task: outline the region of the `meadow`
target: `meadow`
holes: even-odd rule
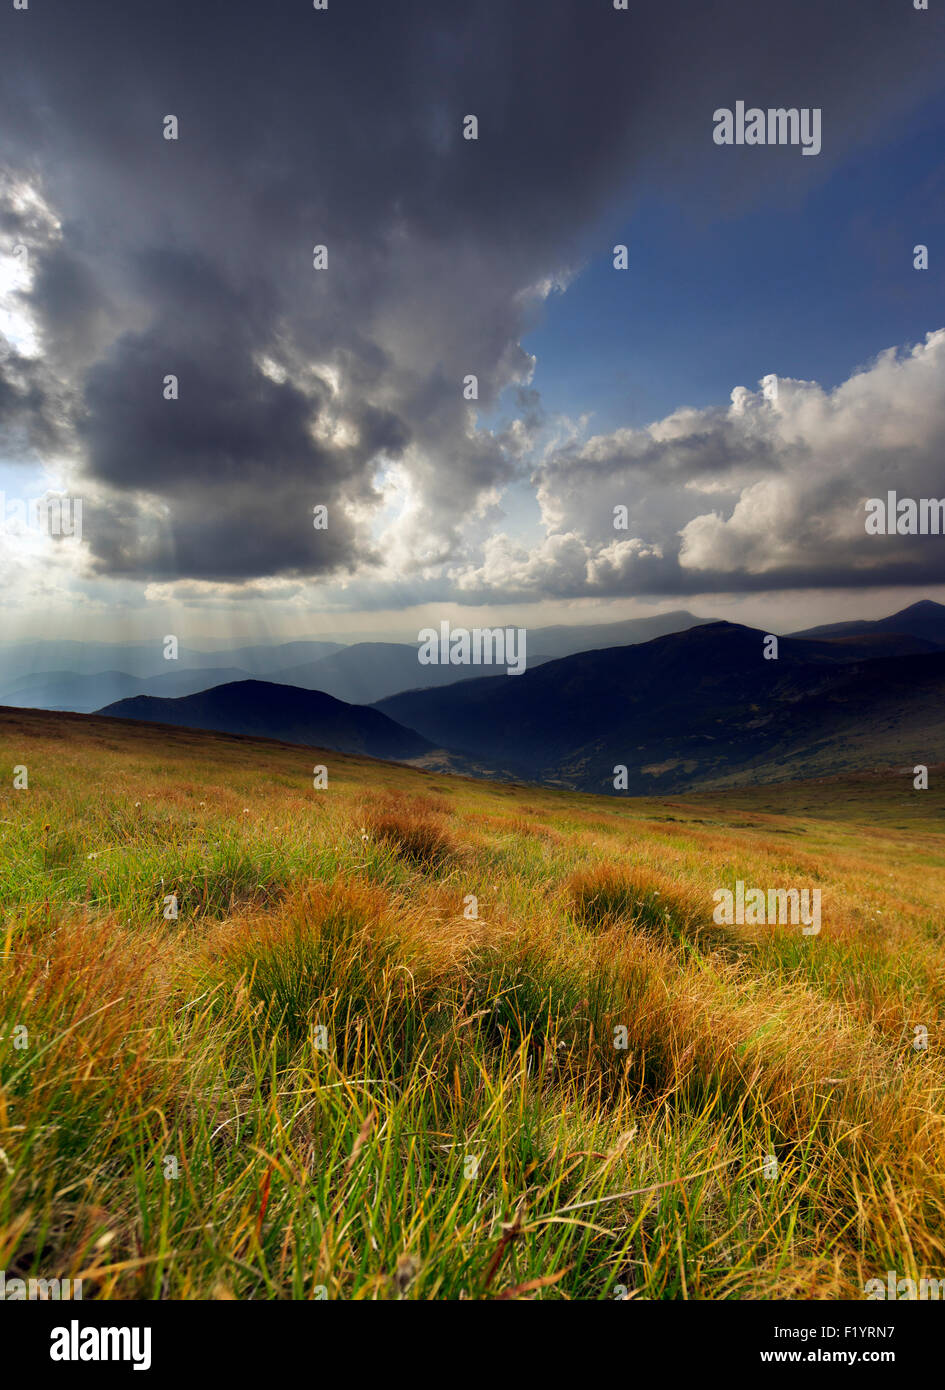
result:
[[[668,800],[610,798],[472,780],[271,743],[69,715],[0,711],[0,1266],[8,1276],[82,1278],[86,1299],[672,1299],[861,1298],[867,1279],[945,1273],[945,819],[945,769],[930,769],[930,791],[916,792],[904,769]],[[822,889],[823,930],[715,925],[712,892],[741,881]],[[328,787],[313,787],[314,764],[328,765]],[[15,790],[13,767],[26,767],[29,786]]]

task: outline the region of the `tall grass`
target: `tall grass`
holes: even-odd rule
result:
[[[83,1278],[86,1294],[106,1298],[667,1298],[856,1297],[874,1274],[940,1275],[945,1264],[945,1132],[942,1059],[941,806],[904,832],[871,816],[865,851],[858,819],[882,800],[875,778],[868,804],[839,788],[823,819],[759,810],[733,792],[714,802],[632,803],[467,782],[327,754],[329,789],[311,791],[309,752],[181,732],[157,746],[146,731],[98,721],[8,714],[0,717],[4,764],[28,764],[29,791],[4,790],[0,810],[0,1267],[13,1274]],[[736,875],[774,884],[804,871],[824,890],[824,931],[811,939],[785,928],[716,928],[711,891]],[[178,918],[163,917],[166,894],[179,896]],[[912,1047],[916,1024],[927,1028],[929,1049]]]

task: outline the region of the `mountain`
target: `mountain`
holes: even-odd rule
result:
[[[110,717],[268,738],[346,753],[357,753],[385,760],[402,761],[428,753],[433,746],[423,737],[375,709],[351,705],[320,692],[256,680],[245,680],[219,686],[175,700],[142,696],[115,702],[97,712]]]
[[[350,703],[373,704],[398,692],[444,686],[472,679],[490,679],[490,668],[443,665],[419,665],[416,644],[399,643],[359,642],[311,663],[289,666],[272,674],[271,679],[324,691]],[[682,610],[654,617],[601,624],[526,628],[527,665],[534,668],[549,660],[585,650],[640,642],[709,621]]]
[[[494,668],[445,665],[421,665],[418,660],[418,645],[373,642],[355,644],[320,660],[303,665],[289,667],[273,675],[273,680],[323,691],[349,703],[372,704],[390,695],[406,690],[442,686],[470,679],[487,678],[494,673]],[[527,659],[530,665],[541,664],[543,658],[529,655]]]
[[[255,675],[265,675],[269,677],[286,666],[316,661],[344,649],[344,644],[330,641],[313,641],[303,640],[273,645],[267,644],[211,652],[189,653],[188,665],[202,666],[208,669],[219,666],[234,666],[248,671]],[[194,660],[195,655],[201,659]]]
[[[190,694],[217,684],[248,678],[249,672],[235,668],[215,668],[198,670],[171,670],[156,676],[144,678],[120,671],[106,671],[94,674],[81,674],[74,672],[53,672],[23,676],[7,687],[0,689],[0,705],[9,707],[38,708],[89,713],[108,703],[142,694],[174,696]],[[171,667],[177,663],[164,663]]]
[[[446,685],[474,678],[489,678],[489,668],[418,664],[416,643],[365,641],[347,645],[333,641],[307,640],[204,651],[182,645],[177,662],[164,659],[162,640],[134,643],[86,643],[69,640],[0,644],[0,705],[91,712],[115,701],[146,695],[173,697],[197,692],[208,687],[253,678],[320,691],[351,704],[369,705],[400,691]],[[603,624],[562,626],[527,629],[527,659],[530,666],[582,650],[642,641],[706,621],[681,610],[655,617]]]
[[[487,667],[418,664],[416,643],[370,641],[344,645],[333,641],[309,640],[206,651],[181,646],[177,662],[163,659],[163,644],[156,639],[145,643],[85,643],[70,641],[0,644],[0,705],[90,712],[112,703],[142,695],[172,698],[251,678],[320,691],[348,704],[373,705],[399,693],[494,678]],[[817,640],[840,661],[920,653],[945,648],[945,606],[925,600],[882,620],[833,624],[792,635],[792,640]],[[652,617],[589,625],[577,624],[527,628],[527,661],[529,669],[578,653],[639,644],[713,624],[682,609]]]
[[[563,657],[585,651],[647,642],[656,638],[709,623],[714,620],[697,617],[685,610],[675,610],[661,615],[597,624],[559,625],[528,629],[527,645],[531,662],[531,652],[541,653],[543,660]]]
[[[821,775],[898,760],[931,763],[945,759],[945,653],[927,647],[916,655],[906,653],[877,658],[871,639],[862,644],[780,638],[778,660],[763,659],[764,633],[724,622],[698,626],[642,644],[587,652],[553,661],[511,679],[505,675],[434,690],[407,692],[379,702],[378,709],[417,730],[438,747],[452,750],[496,773],[599,792],[613,791],[614,766],[628,767],[628,791],[640,794]]]
[[[53,671],[46,673],[21,675],[0,687],[0,706],[57,710],[89,713],[103,703],[126,697],[141,690],[141,678],[120,670],[108,670],[92,675],[80,674],[73,671]]]
[[[945,648],[945,606],[930,600],[923,600],[885,618],[871,621],[860,620],[823,625],[792,634],[796,638],[817,638],[822,639],[860,637],[870,634],[904,634],[919,638]]]

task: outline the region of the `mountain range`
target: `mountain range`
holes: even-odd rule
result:
[[[220,684],[254,678],[321,691],[351,704],[370,704],[405,689],[438,686],[489,674],[488,668],[418,664],[416,643],[303,641],[208,652],[182,646],[175,661],[164,660],[162,643],[114,644],[55,641],[0,646],[0,705],[91,712],[106,704],[140,695],[180,697]],[[577,651],[646,640],[705,621],[679,609],[668,614],[613,623],[527,629],[527,659],[530,666]]]
[[[589,650],[531,665],[519,676],[488,675],[402,691],[371,703],[343,702],[327,694],[269,681],[240,680],[177,698],[136,697],[111,703],[99,712],[116,717],[268,737],[470,774],[540,782],[599,792],[661,793],[832,774],[900,762],[933,764],[945,760],[945,606],[924,602],[878,623],[833,625],[828,635],[780,637],[773,657],[769,634],[739,624],[702,622],[643,642]],[[343,652],[325,659],[336,668]]]
[[[378,703],[378,708],[442,748],[452,750],[495,774],[601,792],[614,791],[616,768],[625,766],[624,788],[638,794],[788,779],[912,759],[930,764],[945,757],[945,651],[921,639],[869,633],[861,641],[780,638],[777,659],[764,659],[766,633],[732,624],[716,622],[637,645],[579,654],[529,670],[515,679],[496,677],[436,691],[405,692]]]

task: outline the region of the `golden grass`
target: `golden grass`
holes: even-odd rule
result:
[[[329,789],[311,791],[309,751],[182,732],[159,744],[141,729],[92,719],[0,715],[4,762],[30,766],[29,792],[4,791],[0,819],[3,948],[0,982],[0,1267],[13,1274],[81,1277],[98,1297],[382,1298],[857,1297],[874,1275],[940,1276],[945,1262],[943,843],[940,796],[902,812],[900,784],[872,779],[818,789],[824,817],[792,813],[812,789],[783,788],[781,813],[734,793],[692,801],[632,802],[484,784],[327,754]],[[812,939],[791,928],[716,927],[711,892],[740,878],[759,884],[816,883],[824,894],[824,930]],[[177,891],[180,916],[164,918],[162,904]],[[913,1048],[916,1026],[927,1028],[928,1049]]]

